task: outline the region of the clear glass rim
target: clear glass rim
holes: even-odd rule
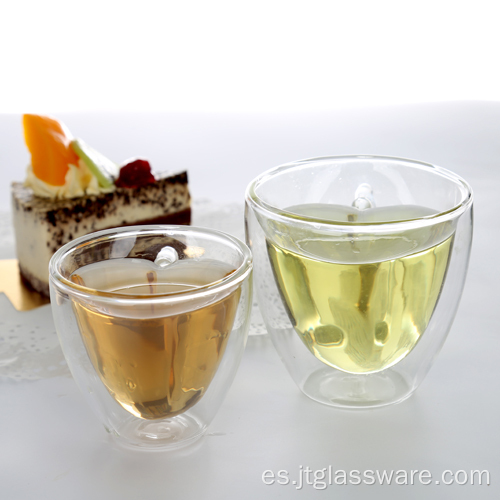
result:
[[[372,155],[342,155],[340,156],[327,156],[310,158],[292,162],[275,167],[262,173],[249,184],[246,191],[246,201],[255,209],[268,214],[272,214],[276,218],[307,224],[319,224],[328,227],[348,228],[357,227],[361,229],[374,228],[408,229],[412,227],[418,227],[437,224],[457,217],[467,210],[473,202],[473,194],[471,186],[461,177],[453,172],[435,165],[415,160],[399,157]],[[401,162],[401,168],[411,167],[426,171],[448,179],[460,187],[463,195],[460,203],[447,210],[431,215],[412,219],[376,222],[355,222],[330,220],[308,216],[305,222],[303,216],[285,210],[272,205],[261,199],[257,193],[258,187],[277,175],[287,171],[301,168],[305,165],[328,161],[336,162],[343,161],[353,161],[355,160],[367,160]]]
[[[221,231],[194,226],[166,225],[145,225],[143,226],[129,226],[102,230],[77,238],[58,249],[51,259],[49,265],[49,280],[57,288],[73,296],[77,296],[83,299],[91,299],[103,302],[113,301],[128,304],[139,303],[180,302],[212,295],[232,288],[245,280],[252,270],[253,264],[252,255],[248,246],[237,238]],[[70,253],[83,246],[100,241],[109,241],[114,235],[127,236],[127,233],[131,235],[162,235],[172,237],[184,235],[191,233],[202,236],[216,237],[227,244],[231,244],[241,253],[242,262],[233,272],[220,280],[192,290],[151,295],[133,295],[102,291],[76,284],[63,276],[59,269],[60,262]]]

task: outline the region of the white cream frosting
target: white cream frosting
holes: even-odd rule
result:
[[[88,168],[84,162],[80,159],[77,166],[69,163],[69,169],[65,178],[65,184],[61,186],[55,186],[47,183],[36,177],[30,164],[27,168],[27,175],[24,185],[32,189],[36,196],[54,199],[76,198],[86,195],[97,195],[103,193],[108,193],[115,190],[115,185],[108,188],[102,188],[98,183],[97,179]]]

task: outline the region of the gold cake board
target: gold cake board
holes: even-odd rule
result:
[[[27,288],[23,283],[20,274],[17,259],[0,260],[0,293],[4,293],[17,311],[28,311],[49,303],[49,299],[34,291]]]

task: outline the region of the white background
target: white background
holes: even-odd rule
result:
[[[500,100],[500,77],[498,53],[500,42],[496,2],[492,0],[422,0],[418,1],[382,0],[319,1],[273,0],[236,1],[224,0],[199,1],[61,0],[3,0],[0,5],[0,112],[48,112],[101,110],[182,111],[240,111],[325,110],[345,107],[453,100]]]

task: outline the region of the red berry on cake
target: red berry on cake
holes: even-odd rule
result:
[[[126,162],[120,169],[119,176],[115,184],[117,187],[128,188],[137,188],[157,181],[151,172],[151,168],[149,163],[147,160],[139,159],[134,159]]]

